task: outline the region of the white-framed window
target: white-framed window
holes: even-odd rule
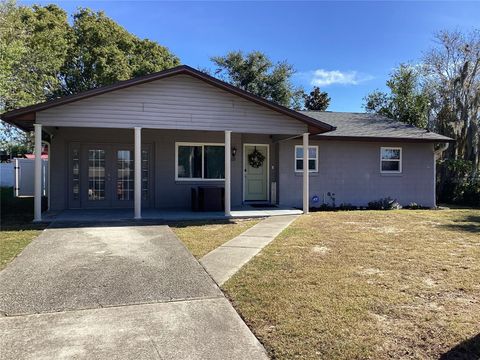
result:
[[[318,146],[309,146],[309,153],[308,160],[309,172],[318,172]],[[296,145],[295,148],[295,172],[302,172],[303,170],[303,146],[301,145]]]
[[[178,181],[213,181],[224,180],[225,168],[225,152],[223,143],[195,143],[177,142],[175,145],[175,179]]]
[[[380,152],[380,172],[383,173],[397,173],[397,174],[402,172],[402,147],[381,147]]]

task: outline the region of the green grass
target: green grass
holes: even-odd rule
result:
[[[301,217],[226,283],[223,288],[240,314],[275,359],[435,359],[446,353],[445,358],[471,359],[480,357],[480,210],[422,211],[400,210],[389,211],[320,212]]]
[[[229,240],[239,235],[260,221],[259,219],[238,219],[225,221],[223,220],[215,221],[199,222],[193,221],[181,222],[169,224],[171,228],[196,258],[200,258]]]
[[[16,256],[39,234],[41,230],[45,228],[46,224],[33,224],[33,198],[14,198],[12,188],[0,188],[0,271]]]

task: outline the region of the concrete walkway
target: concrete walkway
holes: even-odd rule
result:
[[[167,226],[143,224],[106,224],[95,226],[88,224],[56,224],[41,234],[11,263],[0,274],[0,356],[1,360],[20,359],[236,359],[268,359],[266,352],[210,277]]]
[[[217,248],[203,257],[200,262],[218,285],[222,285],[244,265],[249,261],[296,219],[300,215],[288,215],[267,218],[249,229],[240,235]]]

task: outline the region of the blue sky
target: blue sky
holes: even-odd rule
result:
[[[182,63],[201,68],[212,67],[209,57],[224,54],[231,50],[262,50],[275,61],[285,60],[292,64],[298,72],[294,79],[295,84],[310,90],[315,83],[329,93],[332,99],[330,111],[362,111],[363,97],[373,89],[385,89],[385,82],[393,68],[403,62],[417,62],[425,51],[434,45],[434,32],[443,29],[455,29],[467,31],[480,27],[480,2],[410,2],[227,2],[89,1],[48,1],[41,4],[55,2],[71,14],[78,7],[89,7],[96,10],[104,10],[106,14],[139,37],[154,40],[167,47],[181,59]]]

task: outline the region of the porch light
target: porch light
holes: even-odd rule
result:
[[[232,147],[231,152],[232,157],[235,158],[237,151],[236,147],[234,147],[236,146]]]

